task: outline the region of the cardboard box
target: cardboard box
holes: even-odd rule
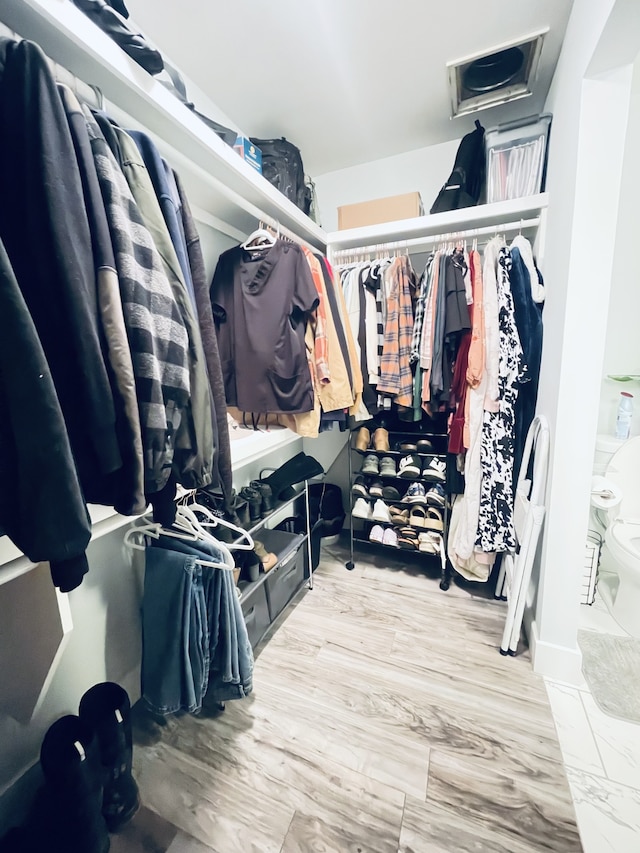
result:
[[[262,175],[262,151],[254,145],[248,137],[238,135],[233,149],[248,163]]]
[[[342,230],[378,224],[417,217],[424,215],[424,206],[419,192],[413,192],[380,199],[338,207],[338,229]]]

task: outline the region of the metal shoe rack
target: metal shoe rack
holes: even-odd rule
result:
[[[395,554],[396,558],[408,555],[423,557],[427,559],[439,558],[441,567],[440,589],[445,590],[449,588],[451,575],[447,561],[446,546],[449,525],[450,503],[446,482],[440,482],[445,492],[444,505],[429,501],[422,507],[436,509],[442,512],[444,527],[441,532],[439,552],[434,554],[415,549],[403,548],[369,540],[369,535],[374,525],[378,524],[384,528],[412,527],[417,535],[428,532],[426,528],[412,525],[404,522],[395,524],[377,519],[363,519],[353,515],[354,502],[362,495],[353,492],[355,478],[361,475],[361,469],[366,457],[370,454],[380,460],[385,456],[393,459],[396,469],[395,477],[385,473],[363,474],[368,489],[375,480],[381,480],[385,486],[393,486],[400,492],[401,500],[382,500],[389,507],[394,506],[410,510],[419,504],[404,499],[407,491],[412,483],[421,483],[427,491],[439,481],[424,477],[424,473],[409,477],[398,477],[401,460],[408,456],[417,456],[423,470],[435,459],[440,460],[446,465],[447,433],[439,429],[441,423],[434,421],[427,424],[411,425],[406,423],[406,429],[388,429],[390,450],[375,450],[373,446],[373,435],[379,425],[374,422],[359,425],[350,433],[348,458],[351,496],[350,526],[350,560],[344,565],[350,570],[355,568],[354,547],[371,547]],[[364,451],[355,446],[362,426],[369,430],[371,437],[371,446]],[[432,444],[433,450],[399,450],[399,444],[404,443],[416,445],[421,439],[426,439]],[[365,498],[372,508],[378,497],[370,496]]]

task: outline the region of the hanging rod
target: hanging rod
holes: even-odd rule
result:
[[[356,255],[367,255],[372,253],[389,252],[401,249],[407,249],[428,248],[434,244],[451,242],[456,240],[467,239],[488,235],[494,236],[503,232],[520,231],[537,227],[540,222],[540,216],[529,219],[522,219],[517,221],[465,230],[395,241],[358,247],[332,250],[332,256],[335,260]]]
[[[59,83],[68,86],[75,94],[78,99],[94,109],[104,109],[104,99],[101,90],[96,86],[85,83],[65,68],[53,60],[45,54],[45,58],[54,79]],[[5,25],[4,23],[0,22],[0,36],[21,42],[24,38]]]

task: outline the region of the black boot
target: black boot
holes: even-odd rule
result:
[[[316,459],[304,453],[300,452],[267,477],[261,477],[262,482],[268,485],[276,499],[285,500],[291,496],[288,490],[291,486],[324,473],[323,468]]]
[[[106,775],[102,808],[102,813],[110,832],[115,832],[131,819],[139,808],[139,795],[137,785],[132,775],[132,735],[130,702],[127,692],[119,685],[112,682],[106,682],[94,686],[83,695],[80,704],[79,713],[82,720],[95,731],[98,740],[102,762]]]
[[[260,520],[261,516],[262,498],[260,492],[250,486],[245,486],[240,493],[240,497],[245,499],[249,506],[250,521],[254,523]]]
[[[107,853],[111,843],[102,813],[103,777],[98,742],[92,729],[76,716],[68,715],[55,722],[46,733],[41,749],[40,760],[46,782],[44,787],[39,791],[27,825],[25,836],[26,849],[57,850],[67,853]]]
[[[259,480],[254,480],[250,482],[250,487],[257,491],[261,496],[261,514],[263,518],[273,511],[274,505],[273,493],[269,485]]]

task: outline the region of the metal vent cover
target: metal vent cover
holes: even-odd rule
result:
[[[489,50],[447,63],[451,99],[452,117],[464,115],[531,95],[536,79],[546,28],[515,41],[499,45]]]

